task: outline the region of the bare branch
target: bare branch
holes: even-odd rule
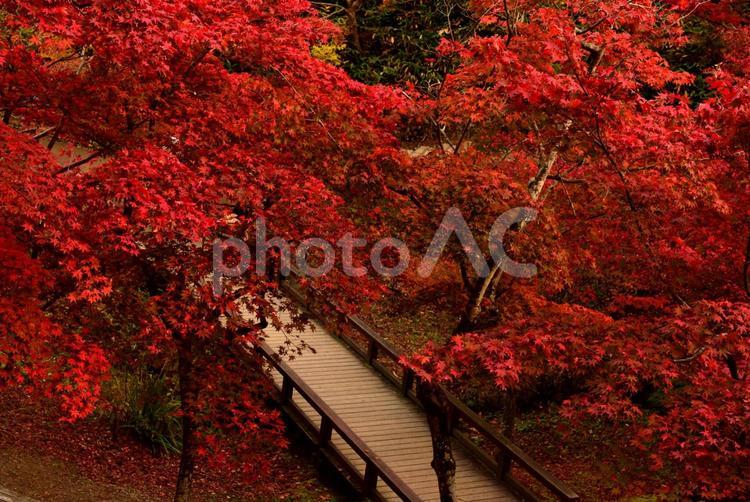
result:
[[[323,129],[328,137],[333,143],[339,151],[343,153],[344,151],[321,118],[313,106],[309,104],[288,78],[286,76],[279,68],[274,67],[273,69],[277,72],[292,90],[295,95],[302,105],[307,107],[309,111],[317,122]]]
[[[86,157],[65,166],[60,169],[53,174],[56,176],[58,176],[72,170],[85,164],[99,157],[103,154],[105,150],[103,149],[93,153]]]
[[[576,27],[575,32],[577,35],[581,35],[593,30],[605,21],[607,20],[607,17],[605,16],[592,24],[589,26],[585,28],[577,28]]]
[[[672,361],[676,363],[685,363],[690,362],[696,359],[706,351],[708,347],[702,346],[697,350],[693,353],[685,357],[681,358],[672,358]]]
[[[550,180],[565,184],[577,184],[584,185],[588,186],[588,181],[581,179],[576,179],[566,178],[560,175],[549,175],[548,178]]]
[[[54,126],[46,129],[34,136],[33,139],[38,140],[42,138],[57,128]]]
[[[702,6],[706,4],[711,2],[713,0],[702,0],[696,3],[696,4],[689,12],[677,19],[673,25],[679,24],[684,20],[692,15],[698,9]]]

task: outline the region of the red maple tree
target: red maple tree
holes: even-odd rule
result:
[[[557,6],[535,1],[471,3],[486,33],[464,41],[445,39],[438,50],[459,65],[445,79],[437,94],[422,102],[425,123],[437,125],[438,146],[415,157],[409,170],[383,173],[383,185],[406,196],[404,205],[416,205],[415,218],[434,222],[450,205],[459,207],[477,235],[485,234],[500,213],[515,206],[530,206],[540,211],[536,220],[511,228],[504,242],[512,258],[539,265],[539,275],[529,280],[504,275],[498,262],[489,277],[473,276],[462,248],[452,253],[465,289],[466,306],[454,337],[445,347],[432,346],[413,360],[426,378],[449,381],[464,378],[493,379],[512,413],[516,397],[554,382],[566,397],[562,411],[572,417],[593,416],[606,420],[632,422],[633,443],[648,452],[654,468],[670,468],[673,484],[662,487],[689,496],[730,499],[748,494],[750,401],[747,375],[750,352],[748,292],[744,280],[750,201],[748,158],[747,20],[739,3],[636,3],[616,0],[604,2],[576,1]],[[694,43],[684,26],[695,19],[723,44],[720,62],[690,73],[669,62],[669,54]],[[707,83],[707,96],[690,97],[698,78]],[[657,410],[645,403],[658,401]]]
[[[281,326],[269,303],[276,289],[266,278],[250,274],[225,286],[225,295],[215,297],[211,288],[212,246],[216,238],[244,237],[259,216],[267,219],[273,233],[294,242],[311,235],[324,237],[348,225],[335,209],[342,201],[329,187],[351,162],[369,162],[374,148],[392,144],[390,110],[400,103],[391,90],[355,83],[341,70],[311,56],[311,47],[338,35],[336,28],[316,15],[308,2],[297,0],[257,2],[214,1],[3,1],[0,5],[0,87],[2,179],[0,183],[0,241],[3,249],[0,294],[0,385],[20,384],[61,397],[70,420],[92,412],[110,365],[162,367],[168,360],[177,362],[184,444],[175,500],[188,500],[192,475],[198,458],[240,466],[248,477],[264,473],[263,447],[285,443],[278,411],[267,406],[269,381],[260,359],[244,366],[231,350],[236,340],[256,341],[260,330],[245,319],[261,316]]]

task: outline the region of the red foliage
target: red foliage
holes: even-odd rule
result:
[[[649,451],[654,468],[667,470],[675,483],[661,488],[687,495],[728,499],[745,496],[750,490],[750,378],[750,307],[742,273],[750,219],[750,171],[748,165],[748,21],[738,3],[683,2],[667,10],[661,4],[618,1],[565,3],[558,6],[533,1],[472,3],[488,28],[501,34],[443,43],[443,55],[460,61],[436,97],[426,103],[425,116],[444,127],[443,146],[414,161],[413,168],[399,181],[409,187],[411,199],[429,201],[436,214],[456,204],[478,232],[486,232],[495,217],[511,207],[528,204],[540,210],[539,218],[505,239],[512,256],[538,264],[540,274],[532,279],[499,278],[496,294],[478,298],[488,322],[475,324],[470,334],[457,334],[447,347],[429,347],[413,361],[427,376],[443,379],[491,376],[500,390],[536,391],[552,382],[568,382],[564,413],[632,422],[634,444]],[[686,89],[695,76],[671,69],[662,53],[690,42],[682,27],[689,16],[700,16],[714,28],[724,43],[723,64],[703,70],[714,92],[700,103],[691,102]]]
[[[392,146],[390,109],[401,105],[391,90],[354,83],[344,72],[311,56],[311,47],[338,35],[334,26],[315,15],[308,1],[274,0],[264,2],[208,1],[3,1],[0,5],[0,89],[2,178],[0,182],[0,242],[3,248],[0,293],[0,384],[34,385],[60,396],[71,420],[91,413],[109,365],[160,365],[180,355],[183,414],[199,427],[197,453],[221,464],[240,462],[249,478],[264,473],[268,465],[259,444],[285,445],[278,412],[267,407],[268,381],[260,362],[244,366],[230,351],[237,336],[254,342],[260,332],[240,314],[241,309],[277,322],[268,302],[275,288],[252,273],[225,289],[231,293],[215,299],[208,283],[213,239],[228,235],[243,237],[258,216],[267,217],[275,234],[293,241],[312,235],[325,236],[348,225],[335,209],[341,200],[326,186],[343,178],[345,165],[353,161],[369,162],[374,149]]]
[[[260,333],[241,311],[281,324],[270,308],[275,286],[252,274],[227,285],[225,296],[214,298],[208,282],[214,238],[242,235],[261,216],[271,222],[273,233],[295,242],[310,236],[338,236],[353,225],[340,211],[346,190],[386,187],[383,206],[395,204],[418,239],[427,239],[447,207],[458,206],[474,229],[486,231],[494,219],[511,206],[537,207],[540,218],[512,234],[509,252],[539,265],[540,275],[532,280],[500,280],[468,301],[497,322],[456,336],[446,348],[429,348],[415,361],[435,378],[455,378],[484,371],[500,389],[527,389],[552,376],[576,383],[566,402],[566,412],[635,422],[633,442],[651,451],[655,468],[668,464],[680,494],[732,498],[750,492],[748,372],[750,312],[742,275],[750,216],[750,180],[748,176],[750,29],[739,2],[607,2],[471,1],[483,24],[470,40],[443,42],[439,54],[458,63],[437,96],[418,100],[415,120],[438,124],[439,144],[429,153],[404,161],[390,132],[405,102],[392,89],[365,86],[311,55],[311,47],[338,35],[334,26],[315,15],[304,0],[232,1],[3,0],[0,4],[0,161],[0,385],[36,386],[59,395],[71,419],[90,414],[109,365],[153,364],[180,359],[184,416],[199,427],[198,453],[220,464],[240,462],[249,478],[267,468],[258,444],[284,445],[277,412],[266,407],[268,381],[259,360],[244,367],[230,350],[238,336],[254,342]],[[698,103],[685,92],[696,76],[670,68],[663,52],[689,43],[684,20],[698,16],[723,39],[722,64],[702,70],[712,95]],[[347,288],[335,273],[322,283],[330,294]],[[645,405],[644,395],[659,401],[656,408]]]

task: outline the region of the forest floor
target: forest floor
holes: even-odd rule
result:
[[[94,417],[72,425],[59,421],[53,407],[33,402],[19,392],[0,392],[0,488],[43,502],[157,501],[170,500],[179,463],[177,456],[154,454],[146,445],[126,436],[113,437],[109,426],[101,419]],[[644,453],[628,445],[627,431],[595,422],[570,424],[551,407],[527,410],[517,419],[514,441],[557,476],[570,484],[586,500],[621,500],[644,502],[654,500],[660,484],[648,470]],[[272,458],[273,479],[262,479],[253,486],[241,485],[232,473],[198,470],[195,481],[196,499],[202,501],[303,502],[343,500],[348,496],[336,490],[336,479],[322,470],[303,440],[299,439],[286,451],[277,451]],[[365,315],[385,338],[405,352],[413,352],[430,340],[441,342],[451,331],[456,318],[450,313],[454,307],[441,299],[415,299],[412,310],[405,315],[403,301],[392,311],[387,302],[380,303]],[[490,421],[496,421],[497,410],[470,403]]]
[[[19,392],[2,392],[0,396],[0,488],[22,496],[46,502],[103,502],[145,502],[170,500],[180,460],[174,455],[157,455],[140,442],[125,436],[113,438],[108,424],[94,417],[72,425],[60,421],[51,407],[35,403]],[[320,474],[304,445],[294,440],[289,450],[276,452],[272,459],[273,479],[263,479],[251,486],[240,485],[232,473],[198,470],[195,481],[196,501],[247,501],[260,502],[291,501],[306,502],[335,500],[335,494],[319,480]]]

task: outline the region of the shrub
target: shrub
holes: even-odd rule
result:
[[[108,417],[114,432],[126,430],[149,446],[156,452],[179,452],[181,448],[181,420],[177,414],[180,404],[176,386],[166,377],[164,371],[152,371],[146,368],[140,368],[134,371],[113,370],[111,378],[105,386],[104,395],[109,405],[104,411]]]

